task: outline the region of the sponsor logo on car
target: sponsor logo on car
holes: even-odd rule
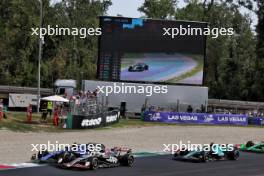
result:
[[[115,157],[110,156],[109,159],[106,160],[112,163],[118,163],[118,159]]]

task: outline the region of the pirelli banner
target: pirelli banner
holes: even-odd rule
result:
[[[82,129],[97,128],[107,126],[118,122],[120,117],[120,112],[118,111],[109,111],[111,112],[107,112],[93,115],[83,116],[85,115],[73,115],[72,118],[72,129]]]

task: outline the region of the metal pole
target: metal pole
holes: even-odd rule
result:
[[[39,49],[38,64],[38,94],[37,98],[38,96],[37,107],[37,111],[39,114],[40,104],[40,95],[41,97],[40,92],[40,72],[41,66],[42,50],[42,44],[43,40],[42,36],[39,36]],[[42,0],[40,0],[40,29],[42,26],[43,10],[42,4]]]

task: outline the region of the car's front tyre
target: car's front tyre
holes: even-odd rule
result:
[[[90,161],[90,170],[97,170],[99,167],[99,160],[96,158],[91,158]]]

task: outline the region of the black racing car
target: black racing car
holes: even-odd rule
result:
[[[116,148],[112,148],[110,151],[106,152],[104,147],[100,152],[88,152],[88,153],[84,155],[80,155],[76,153],[72,152],[65,152],[64,156],[58,159],[58,163],[59,167],[64,168],[73,168],[86,169],[95,170],[99,168],[103,168],[116,167],[121,165],[130,167],[133,165],[134,161],[134,157],[132,154],[132,150],[130,149],[126,149],[120,148],[114,147]]]
[[[132,66],[129,66],[128,71],[131,72],[141,72],[149,70],[149,66],[147,64],[143,63],[138,63]]]

